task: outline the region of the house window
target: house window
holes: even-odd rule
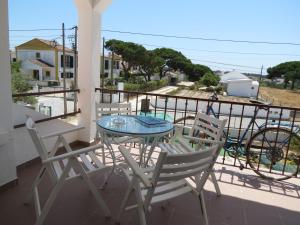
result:
[[[12,61],[15,62],[16,62],[16,58],[12,58]]]
[[[36,59],[40,59],[40,52],[36,52]]]
[[[65,74],[67,79],[68,78],[73,78],[74,76],[75,75],[71,72],[67,72]],[[63,73],[61,73],[61,77],[63,80],[64,76]]]
[[[50,77],[50,71],[46,71],[46,75],[45,73],[46,77]]]
[[[119,61],[114,61],[114,69],[119,69]]]
[[[108,77],[108,73],[106,73],[108,72],[104,73],[104,77],[107,78]]]
[[[105,60],[105,67],[104,65],[105,70],[108,70],[109,68],[109,61],[107,60]]]
[[[39,70],[33,70],[33,77],[35,80],[39,80]]]
[[[67,55],[65,55],[65,64],[66,68],[73,68],[73,56]],[[61,67],[64,67],[63,55],[61,55]]]

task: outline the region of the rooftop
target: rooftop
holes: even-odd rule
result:
[[[225,83],[230,80],[230,81],[239,80],[251,80],[251,79],[247,77],[247,76],[236,71],[232,71],[232,72],[227,73],[221,76],[221,81],[219,82]]]

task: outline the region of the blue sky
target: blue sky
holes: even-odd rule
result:
[[[105,29],[136,32],[210,38],[278,42],[291,42],[300,43],[299,15],[300,1],[296,0],[216,0],[205,1],[201,0],[187,0],[183,1],[173,0],[154,0],[150,1],[132,0],[114,0],[102,16],[102,28]],[[195,63],[207,65],[213,69],[230,70],[234,69],[244,72],[259,72],[262,65],[266,68],[287,61],[300,60],[300,46],[255,44],[219,42],[156,37],[103,32],[102,35],[107,39],[114,38],[144,44],[146,48],[151,49],[160,46],[170,47],[179,50]],[[63,21],[66,27],[73,27],[77,22],[77,14],[75,6],[72,0],[51,0],[46,1],[34,0],[9,0],[9,21],[10,29],[60,28]],[[41,31],[37,32],[10,32],[10,48],[34,37],[49,39],[57,38],[60,42],[60,31]],[[223,53],[226,52],[256,53],[279,54],[291,54],[289,55],[262,55]],[[223,65],[230,64],[241,65],[246,67]]]

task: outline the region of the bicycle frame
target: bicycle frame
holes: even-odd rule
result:
[[[246,136],[248,132],[253,124],[260,130],[261,128],[265,126],[265,124],[259,125],[258,124],[256,121],[256,117],[260,109],[260,107],[258,107],[254,110],[254,114],[246,128],[240,137],[237,138],[237,142],[233,140],[236,139],[226,135],[225,131],[223,131],[224,135],[228,137],[227,138],[224,148],[227,151],[237,151],[243,149],[242,146]],[[206,113],[209,115],[211,112],[213,116],[217,118],[215,111],[214,113],[213,105],[213,101],[208,107]],[[235,150],[231,150],[232,145],[236,145],[237,148]],[[244,156],[245,152],[243,151],[239,152],[242,153]]]

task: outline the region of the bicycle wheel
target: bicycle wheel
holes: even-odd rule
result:
[[[299,136],[294,133],[291,133],[290,130],[283,128],[270,127],[259,131],[252,136],[247,145],[246,150],[247,163],[248,163],[255,173],[266,179],[277,180],[284,180],[290,178],[294,176],[299,172],[300,152],[300,141]]]

